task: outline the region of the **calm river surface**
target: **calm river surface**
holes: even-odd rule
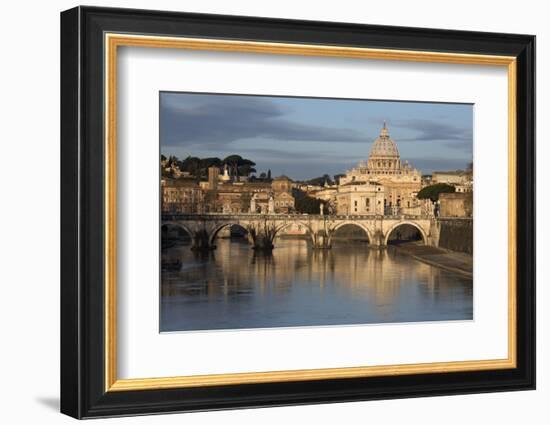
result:
[[[216,251],[200,254],[192,252],[189,246],[178,246],[163,250],[163,260],[181,259],[182,265],[180,271],[163,271],[161,287],[161,331],[176,331],[257,328],[452,320],[468,320],[473,318],[473,303],[472,280],[456,274],[430,266],[398,252],[391,247],[386,250],[369,249],[367,244],[335,243],[331,250],[312,250],[304,239],[277,239],[272,255],[255,253],[244,240],[218,239]]]

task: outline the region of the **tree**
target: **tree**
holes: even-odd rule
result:
[[[208,168],[212,167],[216,167],[221,168],[223,164],[220,158],[214,157],[207,157],[209,158],[204,158],[200,160],[200,164],[201,174],[203,175],[207,175],[208,173]]]
[[[312,185],[320,186],[324,186],[326,184],[332,185],[333,183],[332,179],[331,179],[330,175],[326,174],[322,176],[318,177],[305,181],[305,183]]]
[[[339,184],[341,178],[346,176],[344,175],[346,174],[336,174],[332,177],[334,178],[334,182],[337,184]]]
[[[176,156],[172,155],[171,154],[168,158],[167,167],[171,167],[174,162],[177,166],[179,161],[179,160]]]
[[[243,158],[239,155],[230,155],[223,160],[223,164],[227,164],[231,171],[231,174],[235,176],[248,176],[252,173],[256,173],[256,169],[254,167],[256,163],[248,159]]]
[[[196,157],[189,156],[182,161],[180,161],[180,170],[183,171],[189,172],[189,174],[196,177],[200,177],[200,158]]]
[[[161,175],[161,176],[165,177],[169,177],[169,176],[166,170],[166,163],[163,167],[162,163],[167,160],[166,156],[165,156],[161,154],[161,160],[159,164]]]
[[[417,199],[431,199],[432,202],[436,202],[438,200],[441,193],[454,193],[456,189],[454,186],[443,183],[440,183],[428,186],[427,186],[420,190],[417,195]]]
[[[298,213],[319,214],[320,212],[320,205],[324,204],[325,211],[328,211],[328,203],[319,199],[308,196],[305,192],[296,189],[292,191],[295,199],[295,209]]]
[[[232,175],[237,176],[238,176],[238,168],[243,158],[239,155],[231,155],[227,157],[223,160],[223,164],[227,164],[230,169]]]
[[[256,172],[255,163],[238,155],[233,155],[229,156],[223,160],[217,157],[211,157],[203,158],[188,156],[184,159],[180,160],[175,156],[172,155],[167,158],[163,155],[161,155],[161,160],[166,160],[166,168],[170,168],[174,162],[182,172],[187,172],[198,179],[208,177],[208,168],[212,167],[216,167],[221,170],[226,163],[231,170],[231,174],[235,176],[248,176]]]
[[[256,170],[254,167],[256,164],[252,161],[244,158],[238,166],[238,175],[243,176],[247,176],[247,177],[251,174],[256,172]]]

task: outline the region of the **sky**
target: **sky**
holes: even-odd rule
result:
[[[273,177],[284,174],[295,180],[302,180],[320,176],[344,173],[363,159],[367,159],[372,143],[378,136],[385,120],[391,138],[396,142],[402,161],[407,160],[424,174],[440,171],[463,169],[472,161],[473,139],[473,104],[462,104],[340,99],[260,96],[215,94],[160,92],[160,144],[162,153],[183,159],[188,156],[224,158],[234,153],[256,162],[257,174],[271,169]]]

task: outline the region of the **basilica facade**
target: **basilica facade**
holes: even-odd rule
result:
[[[368,159],[360,161],[357,166],[348,171],[340,178],[338,186],[330,189],[337,214],[360,214],[385,215],[402,214],[419,215],[426,206],[424,201],[418,200],[416,196],[422,186],[421,172],[406,161],[402,161],[395,141],[390,138],[386,122],[384,124],[379,137],[373,142]],[[326,193],[319,194],[326,197]]]

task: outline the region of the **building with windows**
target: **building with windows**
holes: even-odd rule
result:
[[[173,179],[164,177],[161,181],[161,198],[162,204],[161,208],[163,213],[176,214],[195,214],[204,212],[204,192],[196,183],[194,179],[184,178]]]
[[[287,214],[295,210],[295,201],[294,197],[291,192],[292,188],[292,182],[287,176],[283,175],[282,176],[275,178],[272,183],[273,197],[273,206],[274,212],[279,213],[283,213]]]
[[[461,193],[468,193],[473,191],[473,174],[471,170],[458,170],[454,171],[434,171],[432,175],[432,184],[441,183],[447,184],[451,185],[455,187],[456,192]]]
[[[281,176],[274,179],[271,183],[267,182],[234,182],[222,183],[216,182],[215,189],[211,190],[207,199],[206,206],[209,212],[238,213],[264,213],[287,214],[293,211],[295,207],[294,197],[291,195],[292,184],[291,180],[285,176]],[[213,179],[216,173],[213,171]]]
[[[383,186],[375,182],[363,181],[356,181],[339,186],[335,196],[336,215],[384,215],[384,199],[385,195]]]
[[[287,214],[295,210],[295,201],[291,191],[293,182],[287,177],[282,175],[271,182],[250,182],[232,181],[227,179],[227,168],[222,175],[218,167],[209,167],[208,172],[208,181],[198,181],[195,177],[185,178],[163,178],[161,182],[162,190],[162,212],[173,214],[216,213],[234,214],[251,213],[278,214]]]
[[[295,211],[295,200],[292,190],[300,190],[311,196],[323,201],[324,213],[344,215],[412,215],[433,214],[433,206],[429,200],[420,200],[416,198],[423,185],[436,183],[444,180],[454,185],[458,192],[471,192],[471,173],[450,173],[434,172],[431,181],[422,177],[421,172],[406,161],[402,161],[397,145],[390,135],[385,122],[379,136],[375,139],[370,148],[368,159],[359,161],[357,165],[339,178],[337,183],[315,186],[304,183],[294,183],[286,176],[281,176],[269,181],[240,181],[230,175],[227,165],[222,170],[215,166],[208,168],[208,181],[201,181],[196,177],[185,177],[166,179],[163,185],[163,211],[170,212],[229,213],[233,214],[244,213],[288,214]],[[178,174],[172,169],[171,175]]]
[[[464,184],[468,182],[472,179],[472,173],[467,171],[461,170],[456,170],[454,171],[434,171],[432,174],[432,184],[440,183],[444,183],[453,185],[457,184],[458,185]]]
[[[406,161],[402,161],[396,144],[390,137],[386,122],[384,124],[379,137],[373,142],[368,159],[360,161],[357,166],[347,172],[340,178],[338,193],[340,193],[340,188],[350,184],[367,183],[375,183],[382,186],[384,214],[420,214],[423,204],[416,197],[422,186],[422,179],[420,171],[414,168]],[[352,208],[349,213],[353,215],[356,211]],[[343,209],[337,205],[337,211]],[[338,203],[338,194],[336,198]]]

